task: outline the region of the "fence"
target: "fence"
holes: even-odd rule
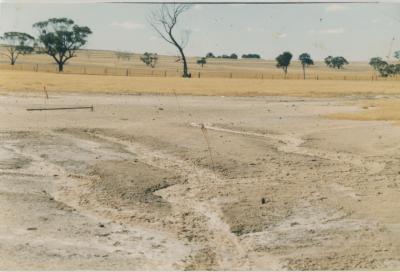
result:
[[[182,73],[181,69],[170,68],[166,69],[156,68],[149,68],[145,69],[141,68],[128,68],[88,65],[65,65],[62,73],[67,74],[101,75],[139,77],[180,77]],[[303,79],[303,73],[297,71],[288,74],[286,78],[283,73],[273,72],[263,72],[239,70],[233,71],[226,71],[194,69],[190,71],[193,78],[224,78],[247,79],[257,79],[280,80],[284,79],[291,80],[298,80]],[[400,80],[399,76],[387,78],[378,77],[376,74],[368,73],[344,73],[342,72],[337,74],[333,71],[329,73],[320,73],[310,72],[306,74],[306,80],[367,80],[371,81],[382,80]],[[28,71],[41,72],[58,73],[58,66],[52,64],[26,63],[11,65],[2,63],[4,64],[0,64],[0,69],[5,70]]]

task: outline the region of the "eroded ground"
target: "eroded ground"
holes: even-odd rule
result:
[[[47,101],[40,94],[4,94],[0,99],[0,269],[286,269],[400,269],[400,127],[388,122],[364,122],[326,119],[322,116],[338,112],[353,112],[361,109],[351,103],[355,98],[310,99],[275,97],[232,98],[222,97],[54,94]],[[95,110],[27,112],[26,107],[93,105]]]

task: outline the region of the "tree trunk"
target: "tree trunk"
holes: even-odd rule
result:
[[[191,77],[190,76],[188,72],[188,70],[187,61],[183,51],[180,47],[179,49],[183,62],[183,73],[182,77],[187,78]]]
[[[303,65],[303,79],[305,80],[306,79],[305,70],[305,65]]]
[[[63,72],[63,69],[64,63],[60,62],[58,64],[58,70],[59,72]]]
[[[287,67],[285,67],[284,70],[285,76],[284,74],[284,79],[288,78],[287,77]]]

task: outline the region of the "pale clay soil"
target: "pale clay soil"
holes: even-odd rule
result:
[[[387,122],[340,121],[323,118],[325,114],[363,110],[356,105],[357,98],[330,98],[322,99],[275,97],[196,97],[192,96],[51,94],[47,101],[41,94],[25,93],[3,93],[0,97],[0,270],[79,269],[125,270],[226,269],[236,270],[265,269],[269,270],[368,269],[399,270],[400,263],[400,126]],[[88,105],[94,104],[95,110],[27,112],[25,108]]]

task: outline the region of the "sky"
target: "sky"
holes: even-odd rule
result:
[[[217,55],[235,53],[240,55],[247,53],[257,53],[266,59],[273,59],[284,51],[291,51],[295,57],[306,51],[316,60],[320,60],[329,55],[342,56],[351,61],[364,61],[376,56],[386,58],[389,54],[392,59],[393,52],[400,49],[400,3],[371,3],[365,4],[357,3],[341,4],[232,4],[195,4],[180,18],[176,32],[178,36],[186,31],[190,31],[190,39],[185,51],[188,56],[203,56],[210,51]],[[67,17],[73,19],[76,24],[90,27],[93,32],[85,48],[127,51],[136,53],[155,52],[159,54],[178,55],[177,50],[159,37],[150,26],[147,19],[152,10],[159,8],[159,4],[95,3],[86,2],[82,3],[20,2],[0,1],[0,34],[9,31],[19,31],[37,35],[32,26],[35,22],[54,17]]]

